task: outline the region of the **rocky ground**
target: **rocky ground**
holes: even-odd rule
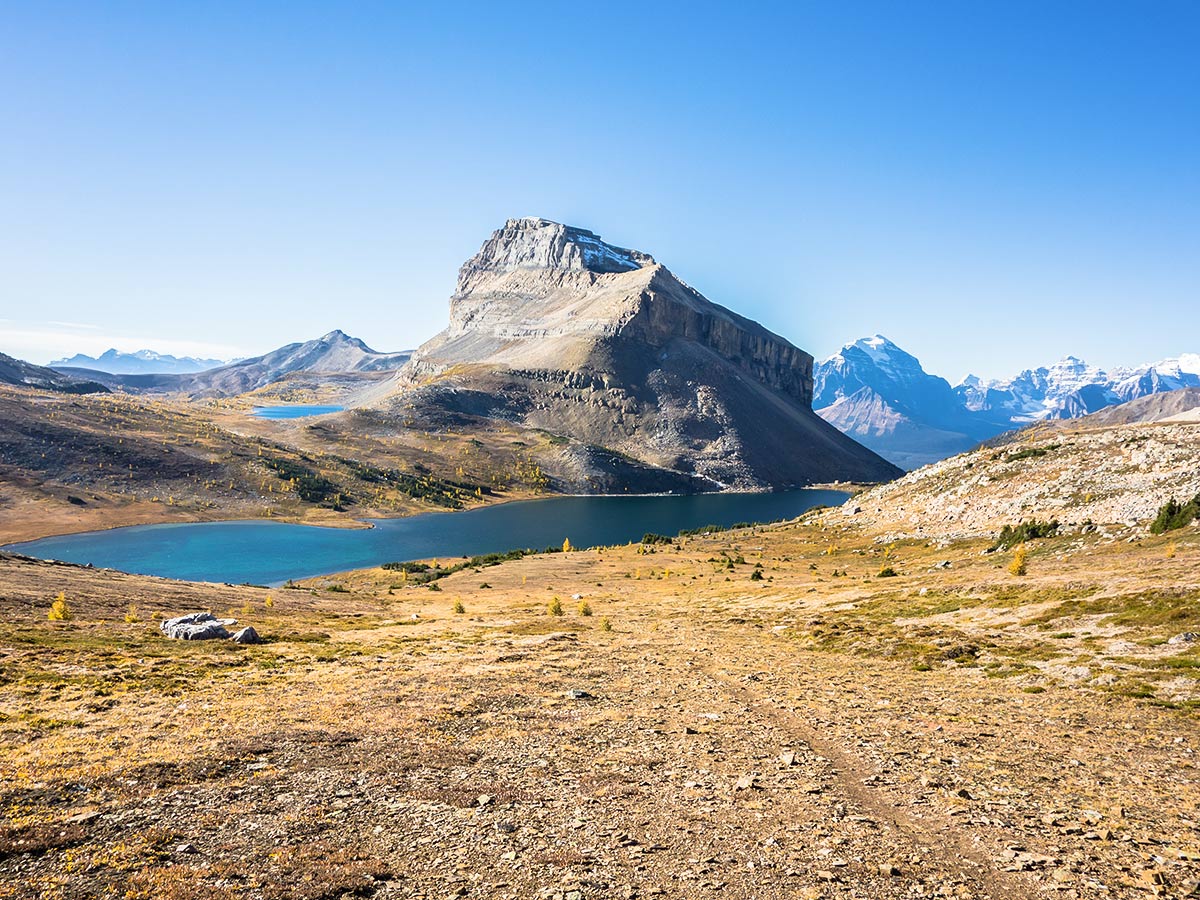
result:
[[[1110,534],[1131,537],[1170,499],[1188,500],[1200,493],[1200,469],[1196,464],[1200,427],[1194,423],[1131,424],[1108,428],[1081,423],[1064,422],[1019,432],[1002,444],[965,453],[925,467],[853,500],[829,520],[855,521],[897,537],[976,537],[994,532],[998,523],[1021,521],[1034,516],[1058,519],[1074,528],[1092,524],[1106,528]]]
[[[1200,531],[1195,527],[1129,544],[1086,532],[1032,543],[1026,576],[1009,574],[1010,552],[985,553],[990,540],[888,541],[880,529],[821,521],[819,513],[798,524],[720,533],[682,541],[544,555],[459,572],[425,586],[395,570],[348,573],[283,590],[186,584],[0,557],[0,896],[169,898],[514,897],[975,898],[1196,896],[1200,867],[1200,788],[1197,770],[1200,647],[1177,636],[1200,630]],[[255,626],[269,641],[261,646],[171,642],[157,633],[158,618],[204,608]],[[61,590],[74,617],[52,623],[46,611]]]

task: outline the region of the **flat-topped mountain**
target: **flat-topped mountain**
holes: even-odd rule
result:
[[[706,299],[647,254],[610,245],[592,232],[537,218],[509,219],[462,268],[450,304],[450,326],[418,349],[396,378],[399,391],[382,405],[519,422],[549,431],[583,447],[600,448],[715,487],[780,487],[836,480],[880,481],[895,477],[898,469],[825,423],[812,412],[812,356],[764,327]]]

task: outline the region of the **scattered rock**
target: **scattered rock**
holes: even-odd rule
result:
[[[1168,639],[1167,643],[1170,645],[1176,645],[1195,642],[1199,636],[1193,632],[1184,632]]]
[[[594,695],[584,690],[578,689],[571,689],[566,692],[567,699],[578,700],[589,700],[596,699]]]

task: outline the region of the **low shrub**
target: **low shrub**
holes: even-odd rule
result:
[[[990,549],[994,550],[1006,550],[1012,547],[1032,540],[1052,537],[1056,534],[1060,526],[1057,520],[1041,522],[1035,518],[1015,526],[1007,525],[1003,527],[997,540]]]
[[[1024,544],[1020,544],[1017,548],[1012,560],[1008,567],[1008,571],[1015,576],[1024,576],[1027,572],[1027,564],[1028,550]]]
[[[66,621],[72,619],[72,613],[66,600],[65,596],[65,592],[61,592],[52,603],[47,615],[49,621]]]
[[[1171,499],[1159,509],[1157,516],[1149,528],[1153,534],[1160,534],[1170,530],[1186,527],[1200,517],[1200,493],[1190,500],[1184,503]]]

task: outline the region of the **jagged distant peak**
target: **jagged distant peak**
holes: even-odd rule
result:
[[[144,348],[129,353],[110,347],[97,357],[80,354],[52,361],[49,365],[55,367],[92,369],[113,374],[147,374],[152,373],[177,374],[197,372],[222,365],[222,361],[217,359],[204,359],[187,356],[179,357]]]
[[[873,360],[880,361],[887,359],[902,358],[915,358],[885,336],[877,333],[871,336],[859,338],[843,345],[840,349],[822,362],[828,363],[844,357],[848,354],[864,354]]]

